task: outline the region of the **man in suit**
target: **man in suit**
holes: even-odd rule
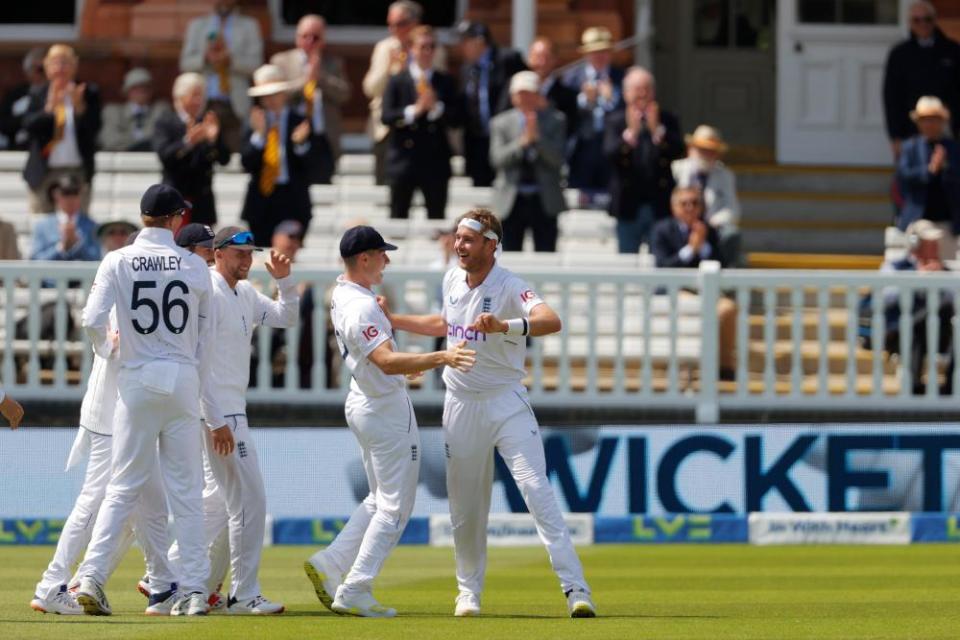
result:
[[[898,228],[905,231],[909,225],[920,219],[930,220],[943,232],[940,244],[942,261],[956,259],[958,243],[957,239],[960,234],[960,146],[949,134],[947,125],[951,114],[937,97],[925,96],[920,98],[910,115],[919,130],[918,134],[903,141],[895,175],[903,198],[903,204],[896,221]]]
[[[512,76],[526,67],[520,54],[514,50],[497,47],[487,26],[478,22],[463,22],[458,26],[463,62],[461,69],[461,86],[463,90],[463,105],[464,121],[463,150],[465,162],[465,173],[472,179],[474,186],[491,186],[496,175],[490,163],[490,120],[500,111],[509,107],[501,98]]]
[[[78,59],[72,47],[64,44],[55,44],[50,47],[44,59],[44,67],[47,83],[32,90],[30,102],[23,124],[28,134],[30,152],[22,174],[30,189],[30,205],[32,213],[45,213],[54,209],[50,196],[50,189],[64,174],[76,178],[82,189],[83,210],[89,210],[90,187],[95,169],[94,160],[96,141],[101,125],[101,116],[99,92],[96,85],[76,82]]]
[[[611,32],[603,27],[590,27],[583,32],[578,52],[585,55],[584,63],[570,70],[563,79],[566,85],[577,92],[578,122],[572,145],[568,181],[570,187],[580,189],[589,200],[608,189],[610,171],[608,164],[603,161],[604,120],[607,115],[623,107],[622,86],[624,71],[612,65],[613,41]]]
[[[325,52],[326,23],[323,17],[311,13],[302,17],[298,23],[296,34],[296,48],[275,54],[270,62],[280,68],[288,78],[295,81],[299,87],[296,97],[296,105],[300,114],[311,119],[313,135],[314,156],[319,161],[311,164],[310,184],[329,184],[341,151],[340,137],[342,132],[341,106],[350,99],[351,85],[347,79],[340,59]]]
[[[610,202],[608,212],[617,219],[617,234],[620,253],[636,253],[642,243],[647,242],[654,221],[670,216],[670,194],[673,187],[673,177],[669,163],[683,154],[684,146],[677,119],[669,113],[661,110],[656,100],[654,78],[648,71],[640,67],[632,67],[624,78],[625,109],[611,114],[606,119],[603,150],[611,174],[609,186]]]
[[[215,226],[217,219],[216,207],[212,185],[215,164],[225,165],[229,162],[230,154],[223,139],[219,119],[214,111],[205,111],[206,94],[206,81],[200,74],[189,72],[176,77],[173,87],[174,111],[165,112],[156,123],[153,139],[153,149],[157,152],[163,168],[163,183],[175,187],[191,204],[191,208],[184,213],[184,226],[193,222]]]
[[[31,260],[100,260],[101,254],[96,224],[87,214],[81,205],[81,184],[74,176],[62,175],[52,189],[55,211],[37,221],[34,227],[31,254]]]
[[[299,114],[288,103],[288,92],[296,87],[276,65],[265,64],[254,72],[254,86],[249,90],[250,96],[259,98],[259,105],[251,109],[248,129],[244,133],[241,161],[250,178],[241,216],[248,224],[258,246],[269,246],[275,227],[285,220],[297,220],[306,229],[312,216],[307,167],[311,157],[311,135],[310,120]]]
[[[103,108],[103,124],[100,134],[100,147],[107,151],[150,151],[152,147],[152,139],[155,126],[159,117],[171,108],[165,100],[153,101],[153,82],[151,74],[145,68],[133,68],[125,74],[122,90],[128,100],[124,103],[110,103]]]
[[[503,251],[522,251],[526,229],[531,229],[536,251],[552,252],[556,250],[558,232],[557,217],[565,207],[564,196],[560,185],[565,141],[565,124],[563,114],[548,105],[540,92],[539,78],[534,71],[522,71],[512,77],[509,89],[513,108],[495,116],[491,122],[490,162],[497,172],[493,193],[495,210],[502,217],[503,237]]]
[[[23,125],[23,120],[30,104],[30,94],[33,89],[42,86],[46,81],[43,64],[43,59],[47,49],[43,47],[34,47],[28,51],[23,60],[22,66],[25,78],[25,82],[15,85],[5,92],[0,104],[0,148],[10,150],[28,150],[28,134]]]
[[[369,67],[362,82],[363,93],[369,100],[369,115],[367,131],[374,144],[373,150],[375,161],[375,184],[382,185],[387,183],[385,162],[388,148],[389,127],[382,123],[382,108],[383,96],[390,78],[407,68],[410,60],[410,34],[415,27],[419,26],[422,16],[422,8],[418,3],[411,0],[397,0],[389,5],[387,16],[387,24],[390,35],[376,44],[373,50]],[[434,68],[441,71],[446,70],[446,53],[444,48],[438,45],[434,54]]]
[[[215,0],[212,14],[196,18],[189,23],[180,57],[180,72],[197,72],[206,76],[208,105],[218,116],[227,146],[233,152],[238,151],[240,146],[240,131],[250,109],[250,99],[247,94],[250,76],[263,61],[263,44],[258,22],[253,18],[241,15],[236,9],[237,0]]]
[[[655,225],[652,234],[652,250],[658,268],[697,268],[703,260],[717,260],[724,266],[723,258],[720,254],[717,232],[703,221],[703,202],[699,189],[692,187],[676,187],[670,198],[672,217],[662,220]],[[728,298],[720,297],[717,303],[717,312],[719,328],[719,349],[720,379],[733,381],[736,361],[735,343],[736,333],[736,304]]]
[[[450,160],[452,154],[448,138],[448,128],[459,124],[458,97],[453,77],[432,68],[436,42],[432,28],[420,25],[411,34],[411,60],[407,69],[390,78],[384,95],[382,122],[391,129],[386,171],[390,188],[390,214],[392,218],[407,218],[415,189],[421,189],[429,218],[442,220],[445,216],[449,180],[451,175]]]
[[[883,89],[884,112],[887,132],[895,160],[899,155],[902,143],[917,132],[909,116],[914,103],[922,96],[936,96],[953,112],[960,110],[960,43],[949,37],[937,27],[935,7],[929,2],[921,0],[912,2],[908,8],[910,37],[891,48],[884,70]],[[960,132],[960,123],[953,122],[954,137]]]
[[[705,219],[708,225],[716,230],[719,236],[720,250],[726,264],[733,266],[738,264],[740,259],[740,233],[738,227],[740,216],[740,206],[736,191],[735,175],[720,159],[727,150],[727,146],[718,130],[706,125],[699,125],[692,135],[685,136],[688,152],[687,158],[673,161],[671,168],[676,185],[682,187],[694,187],[700,189],[705,205]]]
[[[553,73],[556,66],[556,60],[553,43],[548,37],[538,37],[530,46],[527,57],[527,66],[536,73],[540,81],[540,94],[545,97],[551,106],[561,112],[566,120],[567,137],[575,133],[579,119],[579,111],[577,103],[577,92],[564,84],[561,78]]]

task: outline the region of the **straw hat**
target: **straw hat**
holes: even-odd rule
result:
[[[283,72],[278,66],[270,64],[265,64],[258,68],[253,74],[253,78],[254,86],[248,90],[248,95],[252,97],[267,96],[294,90],[298,88],[297,83],[289,81]]]
[[[149,71],[143,68],[138,67],[130,70],[125,74],[122,87],[122,92],[126,93],[136,86],[150,85],[152,82],[152,77]]]
[[[921,118],[928,117],[937,117],[945,119],[950,119],[950,112],[943,104],[939,98],[932,96],[923,96],[917,101],[915,109],[911,111],[910,116],[912,120],[916,121]]]
[[[583,32],[581,39],[581,45],[577,51],[583,54],[601,51],[609,50],[613,48],[613,37],[609,29],[602,27],[590,27]]]
[[[539,77],[534,71],[520,71],[512,76],[509,87],[509,93],[512,95],[520,91],[528,91],[534,93],[540,92],[540,82]]]
[[[706,125],[700,125],[694,130],[693,135],[689,134],[684,137],[687,145],[720,153],[725,153],[729,146],[725,143],[719,130],[713,127]]]
[[[931,221],[926,219],[921,219],[913,222],[906,228],[905,233],[912,246],[919,241],[939,241],[943,239],[944,235],[944,231]]]

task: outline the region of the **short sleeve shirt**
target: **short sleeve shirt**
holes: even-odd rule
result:
[[[444,277],[442,315],[447,324],[447,347],[467,341],[469,348],[477,350],[476,363],[470,371],[463,372],[447,367],[442,377],[450,390],[488,391],[520,383],[525,375],[526,337],[482,333],[469,328],[481,313],[493,313],[498,319],[528,318],[532,309],[544,301],[524,280],[496,264],[482,284],[472,289],[467,284],[465,271],[459,268],[450,269]]]

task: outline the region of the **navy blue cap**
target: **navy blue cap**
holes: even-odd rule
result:
[[[211,227],[207,225],[199,223],[191,223],[180,228],[176,236],[176,242],[178,246],[186,248],[193,246],[199,246],[208,248],[212,248],[215,234]]]
[[[340,253],[342,258],[346,258],[371,250],[396,250],[397,246],[386,242],[380,233],[370,226],[361,225],[350,228],[346,231],[342,237],[340,243]]]
[[[164,184],[153,184],[145,191],[140,203],[140,210],[142,215],[152,217],[163,217],[175,215],[192,206],[175,188]]]

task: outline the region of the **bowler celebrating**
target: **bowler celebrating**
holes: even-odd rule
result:
[[[497,448],[518,485],[565,593],[571,617],[595,617],[595,610],[579,559],[546,474],[545,454],[537,422],[523,385],[527,336],[543,336],[561,331],[561,319],[523,280],[496,264],[496,253],[502,240],[502,224],[488,209],[474,209],[459,219],[455,236],[455,250],[460,263],[443,277],[443,313],[429,316],[388,315],[393,327],[431,336],[447,336],[448,344],[463,339],[477,352],[475,367],[466,372],[448,366],[442,375],[447,387],[443,415],[447,462],[447,485],[453,529],[459,594],[455,605],[455,616],[479,616],[486,562],[486,535],[494,470],[493,448]]]

